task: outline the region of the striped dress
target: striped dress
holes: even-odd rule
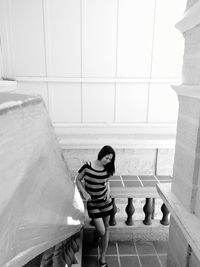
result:
[[[112,201],[111,197],[107,197],[107,193],[108,189],[106,185],[108,181],[109,175],[106,170],[96,170],[91,167],[91,163],[86,163],[80,168],[79,173],[84,172],[84,186],[86,190],[90,195],[91,196],[91,200],[87,201],[87,206],[88,214],[90,218],[101,218],[107,216],[111,214],[113,208]]]

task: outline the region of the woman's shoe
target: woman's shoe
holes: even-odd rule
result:
[[[100,258],[99,260],[99,266],[102,267],[108,267],[108,264],[105,262],[101,262]]]

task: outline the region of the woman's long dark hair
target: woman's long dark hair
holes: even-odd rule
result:
[[[107,146],[102,147],[98,154],[98,158],[96,159],[100,160],[107,155],[112,154],[113,156],[110,162],[111,163],[106,164],[105,167],[105,168],[109,175],[113,175],[115,172],[115,153],[114,149],[110,146],[106,145]]]

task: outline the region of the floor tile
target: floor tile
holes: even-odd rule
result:
[[[98,257],[96,256],[90,256],[86,257],[83,257],[82,260],[82,267],[99,267],[98,261]]]
[[[123,185],[121,181],[112,181],[111,179],[110,183],[110,187],[123,187]]]
[[[121,255],[131,255],[136,254],[136,250],[134,244],[135,243],[131,240],[127,241],[124,241],[118,242],[118,247],[120,256]]]
[[[168,244],[168,242],[166,241],[153,241],[153,244],[158,254],[167,254]]]
[[[161,181],[162,180],[167,180],[171,181],[172,179],[172,177],[170,176],[157,176],[157,179]]]
[[[141,187],[142,186],[140,182],[138,181],[124,181],[125,188],[126,187]]]
[[[145,188],[146,187],[152,187],[157,186],[155,185],[159,182],[155,181],[149,181],[151,180],[147,181],[142,180],[142,182]]]
[[[121,180],[121,177],[117,175],[113,175],[115,176],[112,176],[108,179],[113,180]]]
[[[121,267],[140,267],[139,261],[137,256],[120,256]]]
[[[109,267],[119,267],[119,263],[118,258],[117,256],[106,256],[106,262],[107,262]]]
[[[139,255],[154,254],[156,253],[156,251],[154,247],[152,242],[136,242],[136,245],[137,251]]]
[[[106,260],[109,266],[110,267],[166,267],[166,263],[168,242],[166,241],[157,241],[135,242],[132,240],[126,240],[128,241],[109,242],[108,248],[106,256]],[[98,248],[94,248],[92,245],[93,235],[93,231],[84,231],[83,242],[83,250],[82,267],[99,267],[98,260]]]
[[[154,176],[150,175],[144,175],[140,176],[139,174],[139,178],[142,180],[156,180],[156,178]]]
[[[166,267],[166,265],[167,255],[159,255],[160,260],[162,264],[162,267]]]
[[[161,267],[161,266],[157,257],[158,256],[140,256],[140,261],[142,265],[142,267]]]
[[[124,181],[127,180],[134,181],[132,180],[138,181],[138,177],[135,175],[123,175],[122,178]]]
[[[108,249],[107,248],[107,253],[105,254],[110,255],[117,255],[117,253],[116,242],[109,242]]]

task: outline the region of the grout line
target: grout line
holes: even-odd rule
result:
[[[167,253],[163,253],[157,254],[159,253],[155,253],[153,254],[143,254],[139,255],[138,253],[139,256],[149,257],[147,256],[158,256],[156,255],[161,256],[167,256]],[[129,257],[130,256],[137,256],[137,252],[136,254],[135,252],[135,254],[119,254],[119,256]],[[106,256],[110,257],[114,257],[118,256],[118,248],[117,250],[117,254],[106,254]],[[91,256],[89,257],[98,256],[99,250],[97,254],[87,254],[84,256]]]
[[[127,257],[131,257],[129,256],[133,257],[138,255],[136,254],[121,254],[118,256]],[[107,255],[110,256],[117,256],[115,255]]]
[[[111,257],[115,257],[119,255],[117,254],[106,254],[106,256]]]
[[[152,241],[152,244],[155,251],[155,254],[157,258],[160,265],[160,267],[163,267],[162,263],[159,257],[156,249],[153,243]]]
[[[158,255],[156,255],[159,263],[161,267],[165,267],[162,265],[162,263]]]
[[[121,175],[120,176],[120,177],[123,187],[125,187],[124,181]]]
[[[155,156],[154,169],[154,175],[157,176],[157,172],[158,158],[158,148],[156,148],[155,151]]]
[[[158,182],[159,184],[160,182],[156,175],[154,175],[155,178]]]
[[[155,252],[154,254],[142,254],[138,256],[142,256],[146,257],[151,256],[152,257],[153,256],[157,256]]]
[[[135,249],[137,258],[138,258],[139,263],[140,267],[142,267],[142,263],[141,263],[140,259],[137,248],[135,241],[134,243]]]
[[[121,267],[120,254],[119,253],[118,242],[116,242],[117,258],[118,258],[119,267]]]
[[[142,187],[144,187],[144,186],[141,180],[137,174],[137,177],[139,181],[140,182]]]
[[[155,248],[154,243],[153,245],[156,252],[156,256],[161,267],[163,267],[162,263],[160,259],[156,249]]]
[[[146,181],[151,182],[158,182],[154,179],[155,180],[151,179],[153,180],[149,179],[143,179],[142,181],[148,182]]]

